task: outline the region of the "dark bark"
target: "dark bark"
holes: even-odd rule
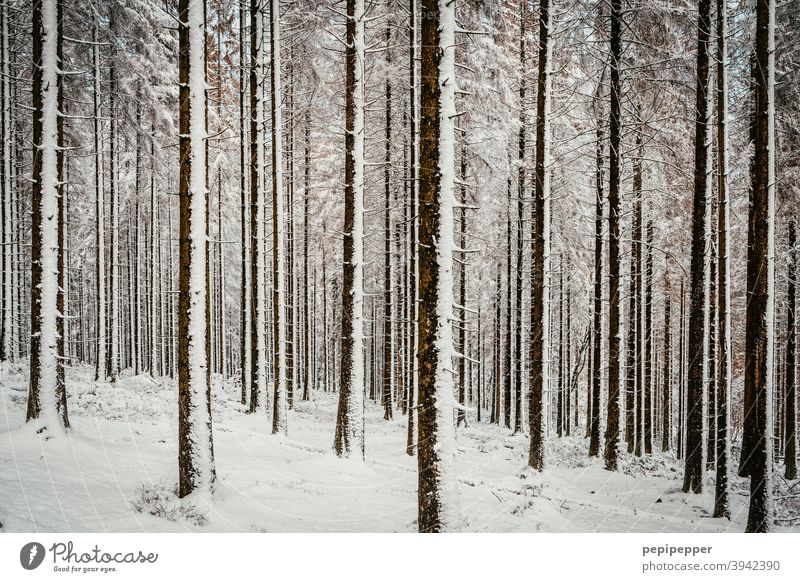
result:
[[[795,225],[793,220],[789,225],[788,241],[790,249],[788,265],[787,315],[786,368],[785,375],[786,397],[785,420],[785,443],[784,447],[785,467],[784,478],[789,479],[797,479],[796,410],[796,292],[797,268],[797,245]]]
[[[533,219],[533,239],[534,253],[532,275],[532,318],[530,358],[530,399],[529,414],[530,444],[528,465],[536,471],[544,470],[544,448],[543,399],[548,390],[549,380],[548,375],[547,322],[549,318],[549,303],[546,267],[549,257],[549,242],[546,228],[549,217],[549,179],[547,175],[549,109],[551,62],[551,25],[550,0],[540,0],[539,21],[539,40],[535,164],[535,177]]]
[[[688,380],[686,400],[686,454],[683,492],[701,493],[703,488],[703,434],[704,390],[705,342],[704,331],[705,309],[705,255],[707,243],[706,223],[707,209],[709,157],[708,139],[709,119],[709,90],[710,0],[699,0],[696,101],[694,186],[692,225],[690,305],[688,351]]]
[[[608,334],[609,340],[609,380],[604,457],[606,470],[617,470],[617,449],[619,437],[619,390],[620,370],[619,353],[620,349],[619,328],[620,309],[619,304],[619,248],[620,234],[619,225],[620,209],[619,190],[620,186],[621,110],[621,88],[620,75],[622,44],[622,0],[611,0],[610,73],[609,188],[609,288]]]

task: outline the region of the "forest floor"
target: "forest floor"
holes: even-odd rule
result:
[[[289,415],[289,438],[272,436],[266,418],[244,413],[235,381],[213,383],[214,444],[218,487],[212,499],[176,500],[174,490],[177,477],[177,443],[176,384],[168,379],[123,375],[115,384],[95,383],[90,367],[71,368],[68,372],[69,410],[72,428],[67,438],[45,440],[24,426],[28,374],[25,366],[2,363],[0,373],[0,531],[123,532],[225,531],[230,532],[416,532],[417,459],[405,455],[406,421],[398,412],[394,421],[383,421],[381,407],[367,403],[366,461],[338,459],[332,451],[336,405],[335,395],[316,393],[312,402],[297,402]],[[588,440],[580,436],[549,439],[545,472],[536,475],[526,469],[528,438],[491,425],[474,424],[458,431],[459,502],[466,532],[742,532],[746,521],[748,481],[732,478],[731,520],[712,518],[714,476],[708,471],[702,495],[681,492],[683,469],[670,453],[637,458],[623,454],[620,472],[605,472],[601,459],[587,458]]]

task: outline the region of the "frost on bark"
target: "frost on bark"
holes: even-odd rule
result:
[[[787,325],[785,387],[786,406],[785,413],[785,441],[784,445],[785,471],[784,478],[789,479],[797,479],[796,408],[796,291],[797,267],[797,245],[795,221],[789,223],[788,241],[790,250],[788,273],[787,308]]]
[[[257,0],[251,0],[250,13],[250,209],[250,307],[250,381],[250,412],[268,413],[270,403],[267,388],[267,329],[266,308],[267,296],[264,249],[266,215],[265,210],[266,181],[264,175],[264,105],[263,100],[265,76],[264,35],[264,15],[263,4]],[[274,312],[280,318],[281,312]]]
[[[600,413],[602,354],[602,297],[603,275],[602,267],[603,245],[604,165],[604,129],[599,110],[599,100],[605,68],[601,74],[601,80],[598,84],[595,103],[596,112],[596,127],[595,206],[595,231],[593,303],[592,324],[591,336],[592,340],[592,353],[590,371],[590,399],[587,399],[587,416],[590,420],[588,429],[590,438],[589,456],[599,456],[600,448]]]
[[[101,68],[99,38],[99,16],[95,13],[93,31],[93,92],[95,179],[96,262],[95,266],[96,288],[96,366],[95,379],[104,381],[107,377],[108,360],[106,347],[107,343],[107,319],[105,229],[104,171],[103,158],[102,131],[101,118],[102,114],[100,93],[101,89]]]
[[[179,468],[179,496],[184,497],[194,492],[209,493],[213,488],[215,477],[212,434],[210,386],[207,373],[206,278],[207,229],[206,210],[206,138],[205,22],[203,0],[179,0],[179,48],[180,164],[179,188],[180,204],[180,254],[178,328]]]
[[[611,0],[610,73],[610,115],[609,138],[609,191],[608,195],[609,213],[609,305],[608,313],[609,365],[607,414],[604,455],[606,470],[617,470],[618,464],[619,416],[620,346],[619,329],[620,310],[619,281],[620,204],[619,195],[620,182],[621,116],[621,97],[620,64],[622,48],[622,0]]]
[[[271,0],[269,15],[270,19],[271,81],[272,153],[272,164],[273,280],[272,305],[273,335],[273,375],[274,393],[272,434],[288,434],[288,401],[286,377],[286,347],[284,269],[284,231],[282,131],[280,29],[280,0]]]
[[[686,453],[683,492],[701,493],[703,486],[703,429],[706,332],[705,328],[706,312],[706,268],[707,234],[706,230],[707,216],[707,204],[710,192],[709,169],[710,165],[709,146],[709,86],[710,0],[699,0],[698,38],[694,164],[694,193],[692,223],[690,304],[688,350],[688,379],[686,401]]]
[[[532,297],[533,306],[530,357],[530,398],[529,413],[530,443],[528,465],[539,472],[544,469],[544,399],[549,393],[549,347],[550,243],[550,167],[549,140],[550,136],[551,68],[552,47],[551,42],[551,21],[550,0],[541,0],[539,14],[539,40],[535,161],[534,212],[534,257],[532,279],[533,290]]]
[[[59,221],[62,215],[59,203],[59,173],[61,162],[61,125],[58,120],[61,88],[61,79],[59,57],[61,3],[57,0],[41,0],[34,3],[32,17],[33,51],[33,166],[32,179],[31,314],[30,373],[27,409],[27,421],[36,423],[37,431],[48,430],[57,435],[69,426],[65,388],[59,378],[61,361],[59,327],[59,267],[62,241],[59,236]]]
[[[743,423],[744,428],[739,475],[750,478],[750,500],[746,532],[766,532],[772,529],[772,430],[773,424],[772,413],[774,329],[774,224],[775,218],[774,195],[775,176],[774,93],[775,67],[775,0],[757,0],[756,11],[755,64],[753,68],[754,104],[752,126],[754,149],[751,171],[750,205],[748,231],[746,341]]]
[[[727,0],[716,0],[716,91],[718,214],[717,218],[718,238],[717,332],[718,336],[718,356],[716,374],[717,378],[716,455],[717,455],[714,517],[730,517],[729,502],[729,468],[730,448],[728,430],[730,423],[731,377],[731,317],[730,294],[730,263],[728,245],[729,204],[728,175],[728,90],[727,69],[728,65],[727,44]]]
[[[455,130],[454,126],[456,81],[455,70],[455,5],[448,0],[422,0],[422,33],[420,109],[423,113],[420,120],[419,185],[419,298],[418,365],[419,369],[418,460],[418,527],[420,532],[439,532],[457,529],[459,525],[458,494],[455,471],[454,384],[453,365],[454,349],[452,331],[454,298],[453,293]]]
[[[338,456],[364,455],[364,316],[364,148],[365,144],[364,125],[364,0],[347,0],[346,51],[346,126],[344,236],[342,292],[342,305],[341,380],[334,446]]]

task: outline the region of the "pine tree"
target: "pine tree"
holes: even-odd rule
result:
[[[272,295],[273,347],[273,434],[287,435],[288,430],[288,409],[285,319],[284,258],[283,166],[282,147],[282,115],[280,15],[280,0],[270,0],[270,65],[272,144],[272,243],[273,291]]]
[[[619,423],[620,343],[619,333],[620,307],[619,279],[620,203],[619,190],[620,186],[621,116],[621,83],[620,76],[622,45],[622,0],[611,0],[610,29],[610,117],[609,140],[609,191],[608,195],[609,213],[609,305],[608,313],[609,365],[607,412],[604,457],[606,470],[617,470],[618,457]]]
[[[364,291],[364,117],[364,0],[347,0],[346,51],[346,114],[344,239],[342,289],[342,306],[341,379],[334,446],[338,456],[363,455],[364,443],[364,333],[363,329]]]
[[[709,152],[709,83],[710,5],[710,0],[700,0],[698,18],[698,38],[694,167],[694,195],[692,221],[691,272],[688,353],[689,357],[686,403],[686,457],[683,490],[701,494],[703,486],[703,436],[704,392],[706,332],[704,324],[706,319],[705,298],[705,256],[707,248],[707,204],[709,197],[710,183],[708,179],[710,159]]]
[[[552,19],[550,0],[541,0],[539,14],[539,40],[536,131],[533,239],[534,251],[532,282],[532,340],[530,352],[530,401],[529,412],[530,444],[528,465],[539,472],[544,469],[544,398],[549,390],[550,380],[547,368],[549,360],[550,239],[550,196],[549,155],[552,51],[551,33]]]
[[[421,115],[419,150],[419,261],[418,362],[419,366],[418,453],[418,527],[420,532],[439,532],[457,529],[459,525],[457,491],[455,471],[454,389],[453,364],[454,350],[452,333],[453,311],[453,285],[455,146],[455,35],[456,23],[454,3],[443,0],[422,0],[421,29],[421,75],[420,110],[439,113]]]
[[[38,431],[48,430],[56,434],[69,426],[66,395],[63,385],[58,379],[61,362],[58,313],[61,242],[59,222],[63,215],[59,207],[59,184],[61,160],[62,127],[58,120],[61,89],[61,74],[58,59],[61,43],[60,26],[61,3],[57,0],[41,0],[33,4],[32,21],[33,47],[33,162],[31,274],[31,332],[27,413],[27,421],[37,423]]]
[[[184,497],[196,491],[207,492],[213,490],[215,479],[211,411],[211,394],[207,371],[209,363],[207,359],[206,260],[206,244],[192,244],[193,240],[205,240],[207,236],[206,188],[207,172],[205,142],[207,138],[206,121],[206,72],[205,68],[206,42],[204,0],[179,0],[179,26],[180,140],[180,262],[178,319],[179,467],[179,496]]]

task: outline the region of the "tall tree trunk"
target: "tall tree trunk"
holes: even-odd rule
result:
[[[671,450],[671,439],[672,425],[671,421],[672,401],[672,370],[671,303],[671,289],[668,266],[665,261],[664,317],[663,362],[662,395],[661,410],[662,414],[661,443],[661,452],[667,452]]]
[[[308,264],[309,254],[309,211],[310,189],[311,155],[311,132],[310,111],[307,107],[304,116],[304,175],[303,208],[303,291],[304,300],[303,304],[304,340],[303,392],[302,399],[307,402],[310,398],[311,385],[315,380],[315,358],[311,358],[311,351],[310,344],[315,341],[315,337],[311,333],[312,322],[309,318],[309,303],[317,301],[315,293],[309,296],[309,268]],[[312,316],[316,316],[315,312]]]
[[[99,17],[95,13],[93,25],[93,103],[95,182],[95,206],[96,230],[95,249],[96,253],[95,264],[96,306],[96,363],[95,380],[104,381],[107,377],[108,360],[106,348],[108,331],[106,326],[107,320],[105,234],[105,215],[103,151],[101,118],[102,114],[100,93],[101,89],[101,70],[99,36]]]
[[[507,182],[507,195],[506,252],[506,280],[505,337],[503,352],[503,389],[502,393],[503,413],[503,426],[511,429],[513,367],[512,361],[517,354],[513,354],[513,342],[512,337],[514,321],[513,314],[513,292],[514,288],[512,270],[512,215],[511,177]]]
[[[619,190],[620,186],[621,112],[621,90],[620,73],[622,45],[622,0],[611,0],[610,73],[610,115],[609,148],[609,305],[608,313],[609,361],[609,380],[604,457],[606,470],[617,470],[618,458],[617,448],[619,437],[619,409],[620,349],[619,326],[620,311],[619,304],[619,246],[620,234],[619,225],[620,209]]]
[[[603,274],[602,267],[603,248],[604,162],[604,129],[600,111],[600,99],[606,67],[602,67],[601,78],[596,90],[594,103],[596,123],[595,208],[595,227],[593,316],[591,333],[592,345],[590,384],[590,399],[587,399],[587,416],[590,420],[588,426],[590,441],[589,456],[599,456],[600,448],[600,415],[602,380],[602,307]]]
[[[270,60],[272,140],[272,194],[273,250],[272,255],[273,278],[272,282],[273,360],[273,434],[288,434],[288,408],[286,352],[286,328],[284,324],[285,302],[284,275],[284,224],[283,191],[282,130],[280,30],[280,0],[270,0]]]
[[[653,268],[652,246],[653,238],[653,226],[652,221],[648,220],[646,228],[646,243],[644,282],[644,358],[643,362],[644,368],[644,441],[643,445],[645,454],[652,454],[653,428],[653,415],[655,388],[656,383],[654,371],[656,369],[654,362],[652,312],[652,290]]]
[[[524,273],[524,268],[523,264],[524,252],[523,240],[524,236],[524,202],[527,172],[526,163],[526,142],[527,106],[526,102],[527,76],[526,42],[527,26],[527,2],[520,2],[520,85],[519,90],[520,112],[520,126],[518,136],[518,164],[516,244],[516,317],[514,354],[516,354],[514,376],[514,435],[523,431],[522,406],[522,392],[523,356],[522,347],[523,325],[523,308],[522,304]]]
[[[111,232],[110,240],[111,264],[111,272],[109,290],[109,334],[110,358],[108,374],[112,381],[116,381],[121,365],[120,344],[121,340],[120,317],[120,271],[119,258],[120,236],[119,221],[120,209],[118,175],[118,148],[117,137],[118,129],[116,115],[117,82],[116,61],[116,51],[112,49],[111,61],[109,69],[109,106],[110,128],[109,143],[110,147],[109,158],[110,162],[109,193]],[[117,33],[113,9],[109,14],[109,30],[111,37],[115,37]]]
[[[756,15],[755,65],[753,69],[753,83],[755,94],[753,121],[754,152],[751,170],[750,206],[748,232],[746,343],[742,454],[739,469],[740,476],[749,476],[751,480],[747,532],[766,532],[771,529],[772,501],[772,380],[774,340],[773,326],[774,296],[774,195],[775,173],[774,98],[775,0],[756,0]]]
[[[64,387],[59,378],[61,364],[58,312],[61,244],[64,240],[59,235],[59,221],[63,217],[59,203],[59,183],[61,160],[62,127],[58,120],[61,88],[61,83],[58,59],[61,43],[59,21],[61,6],[59,0],[42,0],[34,3],[32,17],[33,51],[33,140],[31,280],[31,326],[29,390],[27,408],[27,421],[34,421],[39,427],[39,431],[46,429],[58,434],[69,425]]]
[[[251,284],[248,271],[251,259],[249,223],[247,209],[250,202],[247,189],[247,143],[245,110],[246,106],[246,72],[247,68],[245,44],[245,34],[247,11],[246,0],[241,0],[239,4],[239,134],[240,142],[239,146],[240,194],[241,254],[240,285],[240,360],[241,402],[244,406],[247,402],[247,393],[250,386],[252,329]],[[252,77],[253,69],[251,64],[250,74]]]
[[[550,138],[551,64],[552,49],[551,36],[551,26],[552,18],[550,0],[540,0],[539,23],[539,44],[537,94],[534,207],[534,245],[532,309],[532,340],[530,352],[530,405],[529,410],[530,444],[528,465],[539,472],[544,469],[544,398],[549,392],[550,380],[547,367],[549,362],[550,274],[550,185],[549,166],[550,162],[549,145]]]
[[[0,326],[0,360],[15,360],[13,344],[16,340],[14,333],[14,290],[13,285],[14,267],[12,263],[13,257],[13,232],[12,211],[13,185],[11,177],[12,135],[12,127],[11,122],[12,108],[10,88],[10,66],[11,56],[9,50],[8,6],[5,2],[0,9],[0,67],[2,67],[2,79],[0,79],[0,139],[2,140],[0,158],[0,189],[2,189],[0,214],[1,218],[0,227],[2,251],[0,254],[2,277],[0,284],[0,303],[2,307]]]
[[[731,319],[730,296],[730,262],[728,246],[729,202],[728,175],[728,95],[727,0],[717,0],[716,5],[716,74],[717,156],[718,210],[718,304],[717,308],[718,334],[717,401],[717,457],[714,517],[730,517],[729,501],[730,475],[729,465],[730,449],[728,430],[730,423],[731,379]]]
[[[688,380],[686,406],[686,455],[683,491],[701,493],[703,486],[703,433],[705,358],[706,334],[703,326],[706,318],[705,299],[705,255],[707,248],[706,218],[709,193],[709,117],[708,113],[709,95],[710,0],[699,0],[695,141],[694,193],[692,222],[691,275],[688,353]]]
[[[266,414],[270,406],[267,388],[266,303],[266,279],[264,249],[265,227],[265,195],[266,185],[264,175],[264,121],[263,88],[265,70],[264,41],[264,19],[263,4],[255,0],[251,0],[250,23],[250,205],[250,258],[251,262],[250,287],[251,330],[250,339],[250,411]]]
[[[180,129],[180,261],[178,330],[179,454],[179,496],[184,497],[196,491],[207,492],[212,491],[215,481],[211,411],[210,384],[208,380],[206,286],[206,245],[191,242],[207,239],[206,196],[206,115],[205,24],[203,0],[179,0],[179,35]]]
[[[439,113],[422,115],[420,122],[419,185],[419,268],[420,272],[418,338],[419,394],[418,473],[418,527],[420,532],[438,532],[458,529],[459,517],[455,469],[454,392],[453,362],[454,352],[452,329],[454,296],[453,290],[455,122],[455,5],[447,0],[422,0],[421,111]]]
[[[716,220],[715,216],[710,222],[708,250],[709,260],[709,277],[707,310],[708,314],[707,333],[708,337],[707,358],[707,396],[708,400],[707,409],[707,433],[706,464],[707,470],[716,470],[717,404],[717,370],[718,366],[716,350],[717,343],[717,259],[716,238],[714,228]],[[716,205],[713,200],[709,200],[709,213],[713,216]]]
[[[409,175],[410,219],[409,286],[410,290],[409,305],[409,378],[407,441],[406,453],[411,457],[415,452],[415,419],[417,415],[416,401],[418,389],[417,346],[418,318],[418,212],[418,199],[419,187],[417,176],[419,150],[417,120],[417,43],[416,39],[418,0],[409,0],[409,112],[410,154]]]
[[[788,270],[787,311],[786,369],[785,374],[786,396],[784,449],[785,465],[785,479],[797,479],[796,410],[796,291],[797,267],[797,245],[795,223],[793,219],[789,225],[789,235],[788,240],[790,251]]]
[[[462,145],[460,159],[461,201],[459,232],[459,245],[461,252],[458,287],[458,298],[459,312],[457,340],[457,349],[459,353],[458,362],[458,400],[459,406],[456,417],[456,425],[466,424],[467,419],[465,407],[467,398],[466,381],[466,364],[468,353],[466,342],[467,312],[466,303],[467,258],[466,247],[466,232],[467,228],[466,217],[467,213],[466,186],[467,163],[466,158],[466,146]],[[515,432],[517,432],[516,423],[520,422],[519,418],[520,412],[517,408],[517,416],[515,422]],[[520,406],[519,399],[515,405]]]
[[[364,267],[364,91],[364,0],[347,0],[346,61],[346,137],[345,172],[344,245],[343,250],[341,380],[334,446],[338,456],[363,455],[364,441],[364,339],[363,335]]]
[[[642,455],[645,436],[645,421],[644,374],[645,362],[643,313],[644,307],[642,255],[644,235],[643,230],[642,169],[642,149],[641,130],[638,129],[636,139],[636,152],[633,162],[633,218],[631,272],[633,293],[631,295],[632,307],[635,307],[635,313],[631,312],[635,337],[634,359],[633,363],[635,372],[635,426],[634,453],[637,457]],[[631,363],[630,353],[627,361]]]
[[[394,358],[395,352],[392,315],[393,300],[392,296],[394,275],[392,261],[391,185],[391,117],[392,113],[391,104],[391,81],[387,77],[385,84],[384,184],[384,298],[383,341],[383,367],[381,400],[384,410],[384,420],[390,420],[393,416],[393,407],[392,396],[394,392]],[[390,39],[390,28],[386,27],[387,61],[391,64]]]

